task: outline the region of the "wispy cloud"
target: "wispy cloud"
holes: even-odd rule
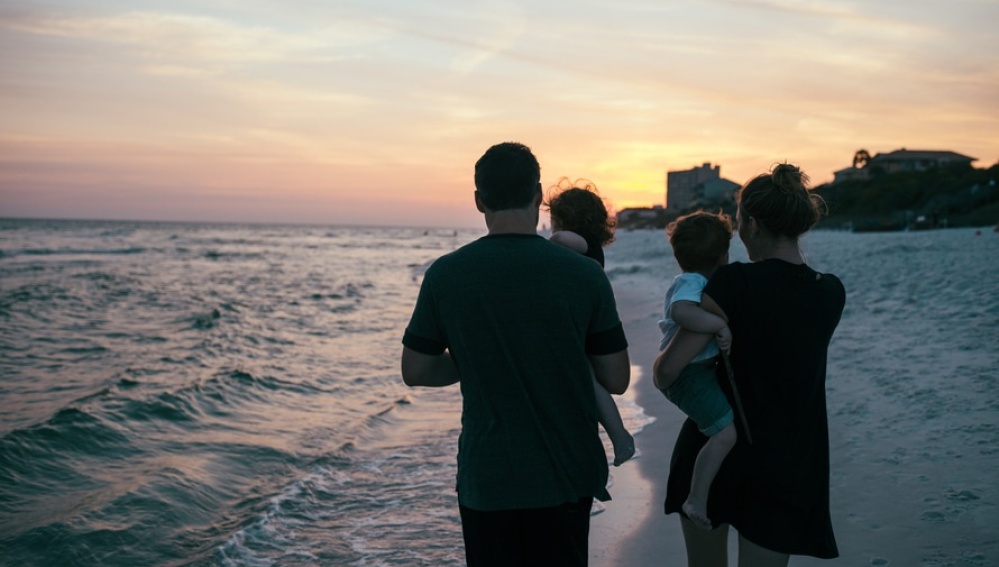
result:
[[[83,16],[67,17],[39,15],[25,16],[0,24],[11,31],[43,36],[51,36],[103,44],[120,45],[135,49],[146,59],[157,61],[195,61],[201,64],[231,66],[287,60],[326,61],[350,57],[354,47],[376,41],[383,31],[376,27],[363,27],[354,22],[341,26],[328,26],[305,34],[254,25],[240,25],[210,17],[162,12],[128,12],[112,16]]]
[[[100,173],[122,186],[148,175],[188,187],[237,192],[242,183],[256,197],[264,185],[286,183],[334,192],[363,187],[366,195],[417,184],[429,204],[467,197],[469,167],[482,150],[500,139],[519,139],[537,148],[546,173],[593,178],[612,201],[661,200],[665,171],[710,161],[722,164],[725,177],[741,181],[777,159],[798,160],[817,182],[831,176],[860,146],[876,152],[918,146],[954,149],[990,163],[999,156],[997,94],[999,38],[992,29],[999,7],[995,1],[793,0],[553,0],[528,5],[516,0],[402,2],[398,0],[290,1],[280,4],[94,0],[10,1],[0,7],[0,139],[31,175],[30,187],[73,185],[72,171],[98,181]],[[14,161],[0,161],[0,199],[28,178],[13,179]],[[386,202],[372,203],[371,215],[382,215]]]

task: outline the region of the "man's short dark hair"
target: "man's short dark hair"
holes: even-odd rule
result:
[[[504,142],[490,147],[476,163],[474,181],[480,200],[485,207],[492,211],[521,208],[528,206],[536,194],[540,180],[540,165],[528,146],[515,142]]]

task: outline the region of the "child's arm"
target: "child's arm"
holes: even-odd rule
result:
[[[677,324],[686,329],[694,332],[711,334],[715,334],[728,325],[726,321],[719,316],[705,310],[697,304],[690,301],[677,301],[670,306],[670,316]]]
[[[552,233],[549,240],[556,243],[571,249],[581,254],[586,254],[589,247],[585,239],[577,233],[565,230],[561,230]]]
[[[720,349],[728,354],[731,347],[732,335],[725,319],[718,315],[710,312],[690,301],[677,301],[670,306],[670,317],[680,326],[693,332],[713,334]]]

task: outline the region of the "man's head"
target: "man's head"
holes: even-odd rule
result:
[[[474,180],[478,199],[485,208],[491,211],[525,208],[530,205],[540,190],[540,167],[536,158],[527,146],[514,142],[505,142],[491,146],[476,163]]]

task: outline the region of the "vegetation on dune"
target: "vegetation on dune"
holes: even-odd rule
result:
[[[987,169],[978,169],[968,166],[940,167],[921,172],[886,173],[874,170],[869,180],[854,180],[818,186],[814,190],[825,199],[829,209],[828,214],[820,223],[820,227],[831,228],[851,226],[859,230],[953,227],[962,226],[990,226],[999,222],[999,163]]]

